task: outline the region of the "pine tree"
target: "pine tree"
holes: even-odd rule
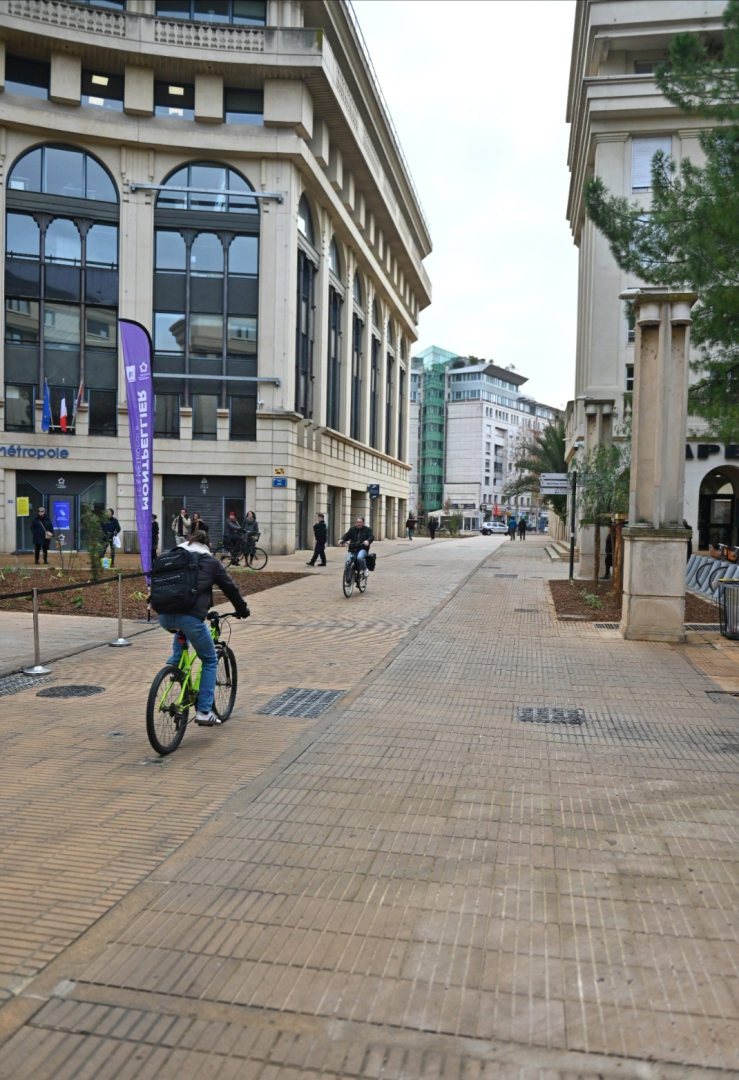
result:
[[[708,421],[710,434],[724,442],[735,442],[739,436],[739,204],[739,0],[730,0],[724,13],[723,51],[709,48],[695,34],[678,34],[671,43],[668,63],[657,68],[656,83],[669,102],[686,113],[712,121],[718,125],[701,131],[700,142],[707,160],[702,167],[684,159],[679,168],[659,151],[652,161],[652,205],[648,214],[637,204],[609,194],[600,178],[593,178],[584,185],[587,213],[608,240],[613,256],[621,268],[639,276],[645,283],[697,292],[699,299],[693,313],[692,341],[701,348],[701,358],[695,365],[701,378],[690,387],[690,412]]]

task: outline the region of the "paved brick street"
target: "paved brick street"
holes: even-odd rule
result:
[[[513,543],[481,538],[395,548],[363,597],[341,597],[337,567],[253,598],[254,617],[233,635],[243,674],[234,721],[221,731],[188,731],[180,751],[156,765],[143,736],[143,701],[164,645],[148,633],[122,654],[97,650],[55,665],[56,681],[97,682],[107,688],[98,698],[49,703],[28,690],[1,702],[3,827],[0,849],[0,984],[7,995],[0,1012],[0,1074],[3,1080],[71,1080],[121,1078],[480,1077],[510,1080],[739,1076],[738,773],[739,705],[725,693],[739,686],[738,652],[713,634],[694,634],[686,647],[623,642],[617,632],[555,620],[545,579],[567,573],[545,556],[541,538]],[[345,689],[350,692],[317,721],[258,716],[254,711],[287,686]],[[518,707],[583,708],[584,725],[523,722]]]

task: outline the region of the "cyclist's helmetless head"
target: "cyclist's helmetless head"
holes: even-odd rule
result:
[[[366,520],[362,517],[357,517],[356,522],[357,525],[360,526],[359,525],[363,526],[365,521]]]

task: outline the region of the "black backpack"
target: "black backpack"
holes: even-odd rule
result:
[[[154,561],[151,572],[151,605],[158,614],[187,613],[194,605],[198,597],[197,588],[200,554],[181,547],[177,548],[163,554]]]

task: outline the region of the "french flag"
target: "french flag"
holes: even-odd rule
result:
[[[60,426],[63,432],[67,432],[67,412],[66,395],[64,392],[61,399],[60,416]]]

